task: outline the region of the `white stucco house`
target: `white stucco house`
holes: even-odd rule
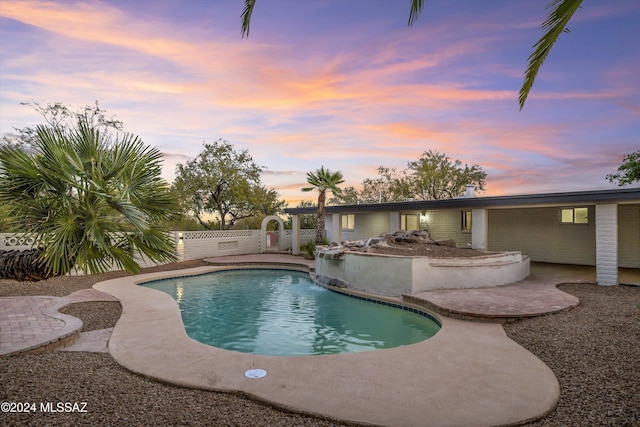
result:
[[[400,230],[427,229],[435,240],[454,239],[458,245],[494,251],[520,251],[530,257],[532,261],[596,266],[597,283],[604,285],[618,284],[618,268],[640,268],[640,188],[484,197],[476,197],[471,186],[464,197],[454,199],[373,204],[327,206],[326,235],[331,242],[374,237],[382,233]],[[299,249],[300,223],[299,215],[315,213],[315,208],[289,208],[284,211],[293,216],[292,248],[295,254]]]

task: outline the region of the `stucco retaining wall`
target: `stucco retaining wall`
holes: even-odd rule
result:
[[[329,259],[325,257],[316,256],[316,276],[322,281],[327,282],[331,281],[345,283],[350,287],[367,292],[391,296],[399,296],[403,294],[438,289],[474,288],[504,285],[522,280],[530,274],[530,259],[519,252],[507,252],[472,258],[453,258],[407,257],[388,255],[346,252],[341,259]]]

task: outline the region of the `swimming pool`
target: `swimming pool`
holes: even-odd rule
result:
[[[306,273],[290,270],[243,269],[221,271],[194,276],[179,277],[144,283],[143,286],[159,290],[171,295],[178,304],[187,334],[192,338],[205,344],[229,350],[262,355],[316,355],[360,352],[412,344],[430,338],[440,329],[439,324],[426,313],[420,314],[409,310],[350,297],[315,285]]]

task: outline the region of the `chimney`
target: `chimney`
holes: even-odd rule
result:
[[[475,197],[475,188],[474,184],[467,184],[465,187],[465,198],[471,198]]]

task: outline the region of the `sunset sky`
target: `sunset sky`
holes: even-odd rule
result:
[[[277,190],[292,205],[315,196],[301,192],[307,172],[322,167],[342,171],[347,185],[359,186],[366,177],[375,177],[379,165],[402,168],[428,150],[436,150],[469,164],[480,164],[488,173],[485,196],[614,188],[604,177],[618,168],[624,155],[640,149],[640,4],[637,0],[585,1],[543,65],[525,108],[519,112],[517,98],[531,48],[538,39],[548,0],[429,0],[416,25],[407,27],[410,0],[257,0],[249,38],[240,38],[240,17],[244,0],[0,1],[0,134],[41,122],[41,116],[20,102],[61,102],[78,108],[99,101],[100,107],[126,124],[126,129],[164,152],[164,177],[172,181],[177,163],[184,163],[202,151],[202,143],[226,139],[238,149],[246,149],[265,170],[262,183]]]

